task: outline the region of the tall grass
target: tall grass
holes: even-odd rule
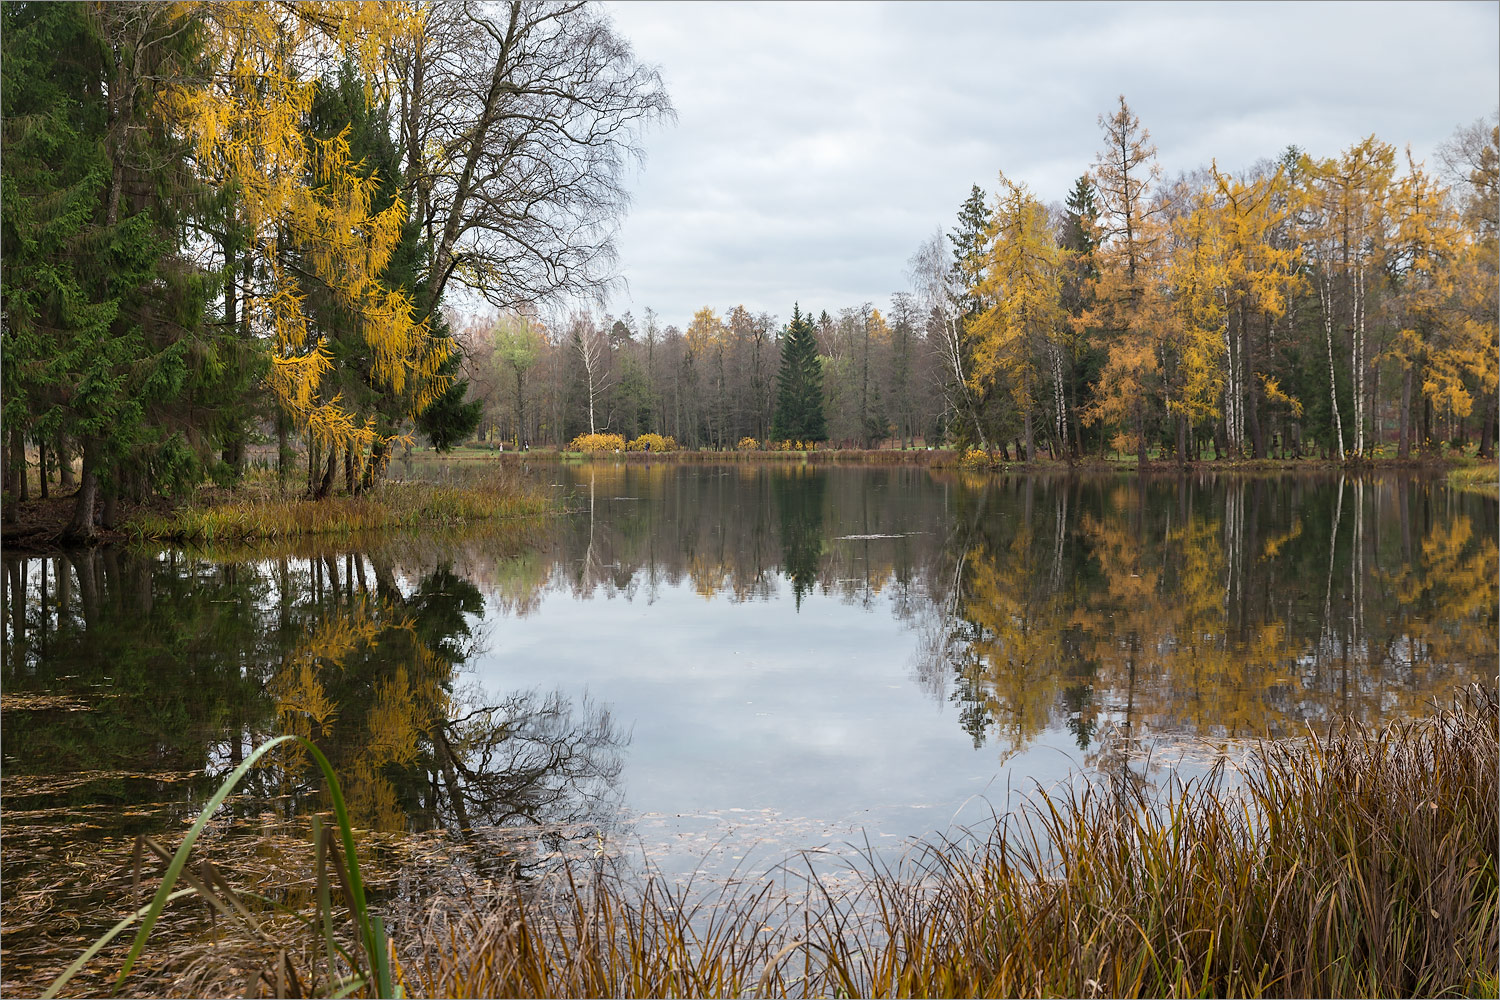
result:
[[[756,996],[1496,996],[1500,761],[1495,694],[1475,687],[1451,709],[1382,729],[1345,724],[1325,736],[1260,744],[1238,765],[1156,794],[1121,776],[1038,796],[979,836],[927,842],[890,865],[868,850],[849,881],[834,882],[809,866],[796,892],[775,881],[728,880],[726,888],[706,895],[657,877],[629,880],[580,863],[539,886],[501,886],[443,907],[389,948],[360,891],[357,865],[333,866],[350,907],[353,946],[335,955],[330,885],[320,880],[318,914],[309,932],[326,943],[325,975],[297,976],[284,952],[256,982],[283,994],[306,988],[453,997]],[[195,836],[249,759],[190,830],[153,902],[160,910]],[[346,816],[338,811],[345,859],[355,859]],[[149,928],[142,928],[126,965],[138,955]]]
[[[1473,692],[1464,704],[1430,718],[1377,730],[1348,725],[1324,739],[1263,744],[1242,767],[1153,798],[1127,782],[1041,796],[976,843],[931,842],[891,867],[868,855],[852,889],[835,892],[814,876],[795,905],[766,886],[732,888],[716,899],[696,903],[658,879],[639,884],[569,878],[553,900],[508,895],[488,910],[452,913],[430,931],[406,969],[431,996],[1322,996],[1495,996],[1497,939],[1497,702],[1488,692]]]
[[[316,847],[317,911],[311,919],[292,914],[307,927],[309,937],[323,945],[322,978],[316,965],[304,966],[305,979],[299,976],[288,948],[277,949],[275,965],[252,975],[246,995],[259,996],[261,985],[270,985],[277,996],[327,995],[340,997],[355,995],[390,997],[399,995],[399,965],[392,962],[390,944],[381,918],[370,912],[357,857],[354,835],[340,785],[326,756],[306,737],[284,735],[257,748],[227,777],[199,814],[176,851],[169,853],[149,837],[142,842],[167,865],[152,902],[126,916],[94,943],[60,975],[42,995],[44,1000],[58,996],[66,985],[120,934],[139,924],[114,982],[117,994],[141,956],[147,941],[167,904],[189,896],[200,897],[228,920],[236,920],[252,937],[263,938],[266,933],[245,900],[275,905],[271,900],[236,891],[210,865],[188,866],[188,861],[197,838],[251,768],[280,744],[299,745],[309,752],[327,781],[336,825],[336,836],[314,816],[312,830]],[[347,948],[336,931],[331,883],[336,881],[347,906],[355,949]],[[173,890],[180,880],[187,888]]]
[[[385,483],[375,492],[353,496],[334,496],[318,501],[269,495],[194,503],[166,515],[146,514],[125,526],[126,532],[138,540],[207,543],[256,540],[281,540],[320,535],[345,535],[379,529],[456,526],[485,519],[544,514],[558,509],[554,499],[516,475],[502,472],[456,484],[397,482]]]
[[[1494,461],[1476,464],[1459,466],[1448,471],[1447,482],[1456,489],[1480,492],[1492,496],[1500,495],[1500,470]]]

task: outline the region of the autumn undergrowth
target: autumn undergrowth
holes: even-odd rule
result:
[[[209,544],[234,541],[283,540],[312,536],[344,536],[364,531],[409,528],[455,527],[487,519],[539,515],[557,511],[556,500],[511,471],[499,471],[461,483],[389,482],[366,494],[336,495],[319,500],[266,494],[200,499],[166,515],[146,514],[124,526],[127,533],[136,540]]]
[[[1457,489],[1485,493],[1492,496],[1500,495],[1500,470],[1493,461],[1472,465],[1460,466],[1449,471],[1447,478],[1449,485]]]
[[[789,899],[772,885],[737,881],[715,899],[698,901],[659,878],[636,883],[569,876],[551,898],[506,893],[485,909],[455,907],[424,936],[406,966],[412,990],[431,996],[1391,996],[1495,996],[1497,984],[1497,775],[1496,700],[1476,690],[1454,709],[1378,730],[1349,724],[1325,737],[1261,744],[1239,767],[1158,795],[1110,782],[1037,797],[978,840],[929,841],[892,865],[866,853],[851,887],[835,891],[812,875],[802,899]]]
[[[660,877],[634,878],[586,858],[537,883],[493,883],[441,904],[387,946],[352,873],[320,879],[318,910],[307,931],[326,955],[299,971],[291,956],[319,950],[281,947],[272,968],[252,977],[262,994],[312,989],[433,997],[844,996],[1496,996],[1500,758],[1495,694],[1475,686],[1451,708],[1382,728],[1346,723],[1319,737],[1268,742],[1197,780],[1153,792],[1137,781],[1104,777],[1036,795],[985,831],[920,843],[895,862],[867,849],[843,879],[809,864],[791,881],[795,858],[761,881],[733,875],[707,894]],[[347,936],[331,928],[334,896],[351,892]],[[355,858],[346,819],[340,814],[344,859]],[[163,904],[174,884],[170,868],[154,901]],[[126,963],[134,960],[150,929],[145,925]],[[182,872],[187,843],[171,860]],[[234,898],[221,890],[220,905],[230,911]]]

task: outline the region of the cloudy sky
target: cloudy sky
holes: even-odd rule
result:
[[[1165,176],[1218,161],[1221,169],[1240,170],[1294,143],[1316,155],[1332,155],[1371,132],[1436,164],[1434,149],[1458,127],[1495,111],[1500,95],[1500,4],[1273,4],[727,4],[616,2],[606,6],[641,60],[661,67],[679,122],[644,136],[647,160],[631,184],[634,204],[619,234],[620,269],[627,285],[610,299],[611,312],[656,310],[662,322],[682,325],[704,304],[723,312],[737,304],[787,319],[793,302],[830,312],[868,300],[880,307],[907,285],[906,260],[936,227],[948,228],[973,183],[992,191],[998,170],[1025,182],[1046,201],[1061,200],[1101,147],[1097,118],[1123,94],[1152,135]]]

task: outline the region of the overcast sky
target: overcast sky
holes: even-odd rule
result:
[[[653,307],[663,322],[683,326],[705,304],[723,313],[736,304],[788,318],[794,299],[813,312],[872,302],[883,309],[893,292],[907,288],[906,260],[935,228],[949,229],[972,183],[993,191],[998,170],[1026,183],[1045,201],[1061,200],[1101,147],[1098,119],[1123,94],[1152,136],[1165,177],[1210,163],[1235,172],[1295,144],[1317,156],[1332,155],[1371,133],[1438,166],[1433,150],[1457,128],[1494,112],[1500,100],[1500,4],[914,4],[753,4],[617,2],[606,7],[642,62],[659,65],[680,120],[643,137],[648,159],[630,184],[634,202],[619,234],[620,270],[627,284],[608,303],[614,314]]]

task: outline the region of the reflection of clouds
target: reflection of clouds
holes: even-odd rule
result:
[[[579,630],[566,600],[549,599],[535,616],[507,623],[496,647],[506,654],[478,659],[475,672],[489,684],[555,683],[570,691],[588,690],[634,731],[628,775],[631,808],[664,811],[772,808],[813,817],[842,816],[885,803],[893,810],[917,801],[946,803],[923,814],[922,822],[944,827],[953,809],[995,776],[995,758],[954,740],[952,718],[930,710],[913,711],[913,687],[907,675],[912,635],[901,622],[815,594],[797,615],[788,601],[703,605],[689,586],[667,589],[651,608],[619,603],[589,606],[588,630]]]

